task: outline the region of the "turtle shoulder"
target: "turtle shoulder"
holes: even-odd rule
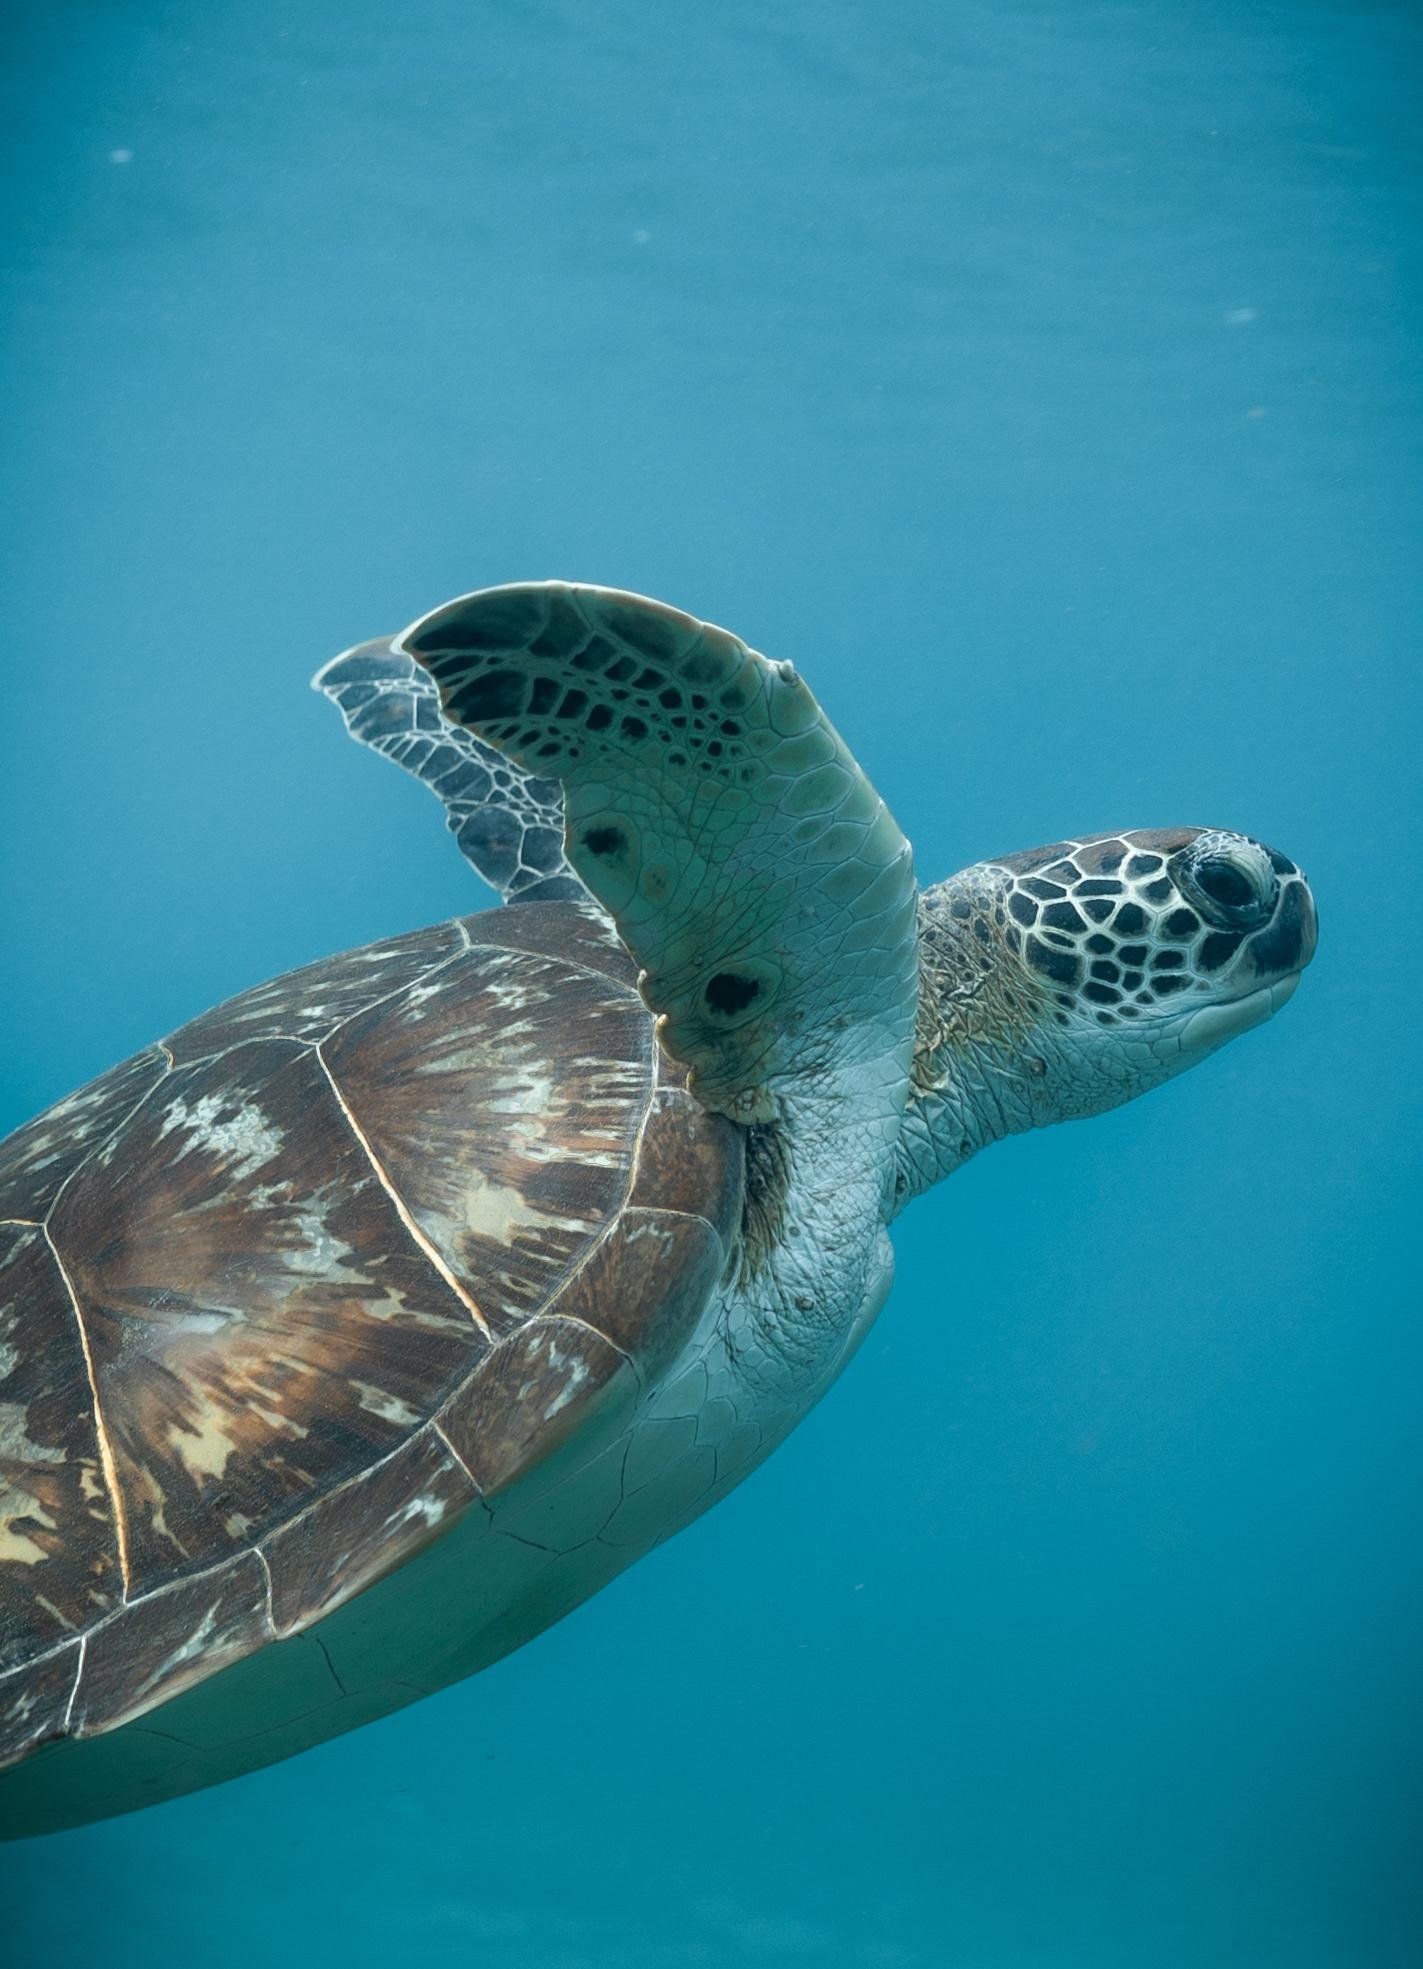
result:
[[[597,908],[571,901],[511,908],[345,954],[241,994],[83,1090],[0,1145],[0,1362],[0,1762],[53,1736],[108,1731],[267,1643],[308,1627],[519,1478],[613,1400],[635,1401],[687,1341],[725,1265],[741,1210],[741,1131],[700,1109],[661,1054],[626,953]]]

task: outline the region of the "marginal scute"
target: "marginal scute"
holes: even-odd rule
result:
[[[68,1729],[78,1737],[129,1721],[254,1650],[270,1638],[265,1574],[258,1558],[249,1551],[204,1572],[185,1578],[132,1603],[90,1633]]]
[[[0,1224],[0,1608],[0,1671],[88,1626],[118,1600],[122,1590],[112,1509],[105,1481],[81,1336],[62,1276],[41,1229]]]
[[[316,1501],[287,1526],[272,1535],[260,1548],[270,1573],[272,1620],[279,1636],[304,1627],[335,1608],[452,1527],[478,1495],[469,1477],[432,1427],[426,1427],[370,1472]]]
[[[689,1339],[725,1264],[725,1246],[704,1218],[668,1211],[630,1208],[621,1213],[595,1250],[550,1308],[552,1314],[573,1318],[605,1336],[634,1361],[645,1383],[652,1384]]]
[[[0,1769],[62,1733],[79,1666],[80,1644],[77,1639],[50,1652],[25,1667],[0,1676]]]
[[[636,1176],[629,1200],[632,1207],[670,1210],[698,1216],[709,1222],[727,1246],[740,1225],[744,1186],[744,1133],[723,1117],[709,1114],[694,1097],[674,1085],[662,1086],[654,1097],[639,1145]]]
[[[500,1344],[439,1416],[439,1426],[485,1497],[496,1496],[581,1429],[597,1409],[621,1396],[631,1400],[637,1386],[631,1365],[617,1349],[591,1329],[566,1319],[539,1317]]]

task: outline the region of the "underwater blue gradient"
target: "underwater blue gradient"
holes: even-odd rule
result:
[[[800,1433],[734,1498],[516,1658],[410,1711],[232,1786],[0,1855],[0,1950],[8,1967],[463,1964],[515,1969],[1407,1969],[1420,1960],[1419,995],[1420,960],[1419,11],[1411,5],[909,0],[653,5],[650,0],[15,1],[4,20],[5,441],[0,1129],[233,990],[312,958],[466,909],[477,892],[427,793],[351,743],[306,680],[320,659],[474,585],[550,574],[636,587],[723,623],[802,669],[913,838],[924,878],[1065,832],[1186,821],[1243,827],[1303,860],[1321,903],[1320,957],[1280,1019],[1126,1112],[996,1148],[900,1222],[898,1288],[858,1361]]]

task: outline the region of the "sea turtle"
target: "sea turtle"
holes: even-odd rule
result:
[[[743,1479],[825,1392],[881,1308],[892,1278],[888,1225],[905,1204],[990,1142],[1038,1124],[1103,1111],[1179,1072],[1282,1005],[1314,951],[1316,917],[1307,880],[1288,858],[1239,833],[1188,826],[1078,838],[987,860],[921,892],[906,839],[792,667],[667,606],[610,589],[542,582],[472,593],[338,659],[317,677],[356,735],[432,785],[468,859],[512,904],[330,959],[244,993],[106,1073],[0,1144],[0,1807],[10,1833],[59,1828],[167,1797],[275,1760],[469,1674],[529,1639]]]

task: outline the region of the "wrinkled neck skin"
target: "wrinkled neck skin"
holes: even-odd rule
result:
[[[909,1050],[906,1037],[902,1058],[876,1056],[829,1065],[809,1081],[812,1091],[785,1089],[777,1123],[747,1130],[747,1204],[740,1253],[722,1295],[717,1327],[729,1367],[738,1379],[772,1407],[802,1414],[838,1374],[871,1324],[890,1288],[893,1260],[884,1227],[891,1212],[895,1146],[901,1135]]]
[[[1090,1031],[1053,1025],[1044,995],[1017,965],[1006,964],[992,917],[1004,886],[995,872],[977,865],[921,894],[919,906],[921,985],[911,1089],[897,1151],[892,1215],[992,1143],[1035,1127],[1104,1112],[1164,1078],[1157,1062],[1134,1058],[1121,1044],[1105,1045]]]

